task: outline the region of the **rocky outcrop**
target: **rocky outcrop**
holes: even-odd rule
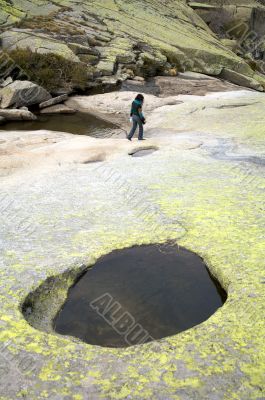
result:
[[[76,112],[76,110],[60,103],[62,103],[68,99],[67,93],[53,98],[52,98],[50,94],[42,87],[35,84],[29,81],[21,81],[17,80],[13,82],[12,78],[9,77],[2,82],[2,89],[0,89],[0,103],[2,108],[0,110],[0,125],[6,121],[29,120],[34,120],[38,118],[28,110],[27,106],[33,105],[38,106],[41,114],[71,114]]]
[[[53,53],[60,55],[69,60],[79,62],[80,60],[66,44],[57,40],[55,40],[48,35],[42,34],[32,34],[32,32],[25,30],[18,29],[14,29],[5,32],[1,34],[2,45],[4,49],[12,50],[18,47],[22,49],[28,49],[33,52],[44,54]]]
[[[0,84],[0,88],[3,88],[9,85],[13,82],[13,80],[10,76],[6,78],[7,79],[2,80]]]
[[[39,104],[39,108],[41,109],[52,106],[57,104],[62,103],[68,99],[68,98],[67,94],[63,94],[65,95],[58,96],[51,99],[47,101],[43,102]]]
[[[250,66],[222,43],[195,11],[181,0],[170,0],[166,2],[155,0],[150,3],[141,0],[136,8],[134,1],[113,1],[96,3],[90,2],[76,3],[70,0],[66,1],[63,6],[53,2],[49,3],[43,0],[34,3],[24,0],[22,8],[20,0],[13,0],[13,7],[5,0],[3,10],[5,18],[0,19],[0,23],[3,31],[1,35],[3,48],[7,52],[19,48],[45,55],[53,54],[80,65],[87,70],[86,88],[93,88],[102,85],[113,85],[135,75],[150,76],[168,74],[172,71],[183,71],[187,70],[214,75],[219,75],[224,67],[246,76],[247,85],[254,88],[261,87],[254,81],[254,72]]]
[[[194,95],[198,95],[202,96],[210,92],[217,92],[241,90],[241,87],[218,78],[213,77],[202,74],[187,71],[184,73],[180,73],[175,77],[160,76],[148,79],[147,81],[142,81],[128,80],[122,84],[121,91],[132,91],[156,95],[162,98],[170,96],[175,96],[181,94]]]
[[[34,83],[27,81],[15,81],[9,85],[4,88],[0,90],[1,102],[1,108],[7,108],[12,106],[14,107],[18,107],[32,105],[41,103],[41,102],[49,100],[51,96],[45,89],[39,86]]]
[[[232,70],[225,68],[221,72],[220,76],[222,79],[227,80],[236,84],[240,86],[243,86],[255,89],[262,92],[263,88],[261,84],[259,84],[255,79],[251,80],[243,75],[236,72]]]
[[[34,114],[27,110],[21,109],[0,109],[0,116],[4,118],[8,121],[30,120],[36,120],[37,118]]]
[[[189,4],[196,12],[207,24],[211,29],[221,40],[222,44],[226,46],[246,60],[249,65],[255,70],[265,73],[265,63],[261,63],[260,60],[265,61],[265,50],[264,46],[265,28],[265,4],[264,0],[240,1],[233,0],[229,1],[213,0],[209,1],[205,0],[203,3],[199,1],[190,1]]]
[[[76,112],[76,110],[67,106],[63,104],[58,104],[54,105],[41,109],[40,113],[45,114],[72,114]]]

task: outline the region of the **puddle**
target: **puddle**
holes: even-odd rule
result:
[[[106,121],[100,119],[90,114],[78,112],[74,114],[57,115],[59,114],[38,115],[38,120],[34,121],[19,121],[9,122],[0,128],[7,131],[22,130],[47,130],[65,132],[80,135],[86,135],[96,137],[110,137],[121,132],[117,127],[117,126]]]
[[[86,271],[77,281],[68,292],[68,297],[63,306],[55,318],[53,328],[58,334],[74,336],[89,344],[107,347],[126,347],[170,336],[186,330],[208,319],[226,301],[226,295],[217,282],[212,279],[205,264],[199,256],[183,248],[168,246],[148,245],[135,247],[115,251],[99,259],[94,266]]]
[[[135,151],[135,152],[128,154],[131,155],[133,157],[141,157],[149,155],[153,153],[158,150],[155,148],[150,148],[146,149],[141,149]]]

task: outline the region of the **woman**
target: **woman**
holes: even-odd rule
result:
[[[143,124],[145,124],[145,119],[142,110],[143,103],[144,101],[144,97],[142,94],[138,94],[133,102],[131,108],[131,112],[130,114],[133,124],[132,128],[127,138],[130,142],[137,128],[139,125],[139,129],[138,140],[144,140],[143,137]]]

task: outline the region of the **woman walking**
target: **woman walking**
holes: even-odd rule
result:
[[[142,111],[142,107],[144,102],[144,97],[142,94],[138,94],[133,102],[131,108],[131,112],[130,114],[133,124],[132,128],[127,138],[130,142],[136,130],[138,126],[139,127],[138,140],[144,140],[143,135],[143,124],[145,124],[145,119]]]

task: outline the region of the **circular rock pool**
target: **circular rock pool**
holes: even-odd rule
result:
[[[226,294],[217,282],[211,277],[205,264],[199,256],[185,249],[175,246],[145,245],[115,251],[100,258],[93,267],[89,269],[78,279],[70,290],[66,301],[54,320],[54,329],[58,334],[74,336],[89,344],[110,347],[125,347],[144,343],[173,335],[186,330],[208,319],[226,301]]]

